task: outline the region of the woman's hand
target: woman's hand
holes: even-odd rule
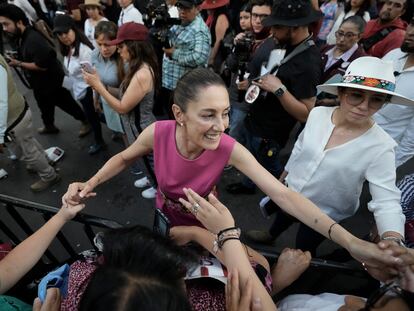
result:
[[[300,277],[301,274],[309,267],[311,259],[311,255],[309,251],[304,252],[299,249],[295,249],[285,248],[280,255],[278,259],[276,264],[272,268],[271,272],[273,283],[273,295],[279,292],[291,284]]]
[[[403,265],[403,260],[400,258],[398,258],[399,255],[397,251],[393,249],[382,249],[379,245],[356,238],[354,238],[349,247],[348,250],[352,256],[354,258],[364,264],[365,266],[373,268],[391,268]],[[383,241],[378,244],[384,243]]]
[[[99,76],[95,70],[93,73],[89,73],[84,70],[82,70],[83,77],[85,82],[95,90],[99,92],[100,87],[101,88],[105,88],[105,87],[102,83]]]
[[[198,227],[190,226],[175,226],[170,229],[170,237],[177,245],[182,246],[187,244],[192,241],[193,241],[193,237],[194,233],[197,228]]]
[[[229,273],[228,277],[225,290],[226,298],[226,311],[257,311],[264,310],[260,299],[253,298],[253,289],[252,280],[248,279],[244,287],[240,286],[239,278],[239,274],[236,268]]]
[[[56,216],[61,217],[64,222],[67,222],[74,218],[85,206],[85,204],[80,204],[74,205],[66,204],[66,205],[61,207],[61,208],[56,215]]]
[[[216,234],[222,230],[227,228],[234,227],[235,223],[233,217],[227,207],[222,204],[213,194],[209,194],[208,199],[209,201],[206,200],[191,189],[184,188],[183,191],[187,197],[188,201],[181,198],[179,200],[210,232]]]
[[[33,307],[33,311],[56,311],[60,310],[61,298],[60,290],[57,288],[47,288],[46,298],[43,304],[42,303],[38,297],[34,301]]]
[[[96,192],[92,192],[94,187],[93,187],[89,181],[85,183],[77,182],[70,184],[67,191],[62,197],[62,202],[63,206],[70,205],[76,205],[80,203],[85,199],[91,197],[96,196]]]

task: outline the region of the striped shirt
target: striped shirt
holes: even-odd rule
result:
[[[199,14],[190,24],[184,26],[182,25],[174,25],[170,30],[169,35],[169,39],[171,47],[175,48],[171,58],[164,56],[162,67],[162,86],[170,90],[174,90],[178,81],[187,71],[200,66],[205,67],[207,64],[210,51],[211,38],[209,29]]]
[[[413,221],[414,219],[414,174],[406,176],[400,181],[396,184],[401,191],[401,206],[404,214],[406,218],[406,222]],[[406,243],[407,247],[414,248],[414,241],[410,241],[406,238]]]

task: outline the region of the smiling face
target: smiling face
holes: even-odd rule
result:
[[[200,153],[204,150],[214,150],[218,148],[222,134],[229,124],[229,113],[230,109],[229,98],[226,88],[220,85],[210,85],[199,90],[196,100],[190,101],[187,105],[185,113],[176,105],[172,106],[178,124],[183,124],[182,128],[184,132],[184,145],[190,150],[179,150],[184,155],[189,152],[194,153]],[[177,141],[180,141],[180,137],[177,137]]]
[[[414,17],[413,17],[410,22],[406,30],[406,33],[401,48],[402,51],[408,53],[414,53]]]
[[[362,125],[370,119],[374,113],[376,113],[383,105],[387,100],[387,96],[386,94],[365,90],[353,88],[344,88],[339,91],[340,108],[341,112],[344,116],[347,121],[353,124]]]

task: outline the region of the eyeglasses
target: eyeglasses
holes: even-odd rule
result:
[[[360,34],[356,34],[351,32],[347,32],[345,33],[341,31],[336,31],[335,34],[336,38],[339,38],[344,37],[346,39],[350,39],[354,38],[354,37],[359,35]]]
[[[392,293],[397,294],[397,296],[401,296],[403,295],[403,291],[396,281],[386,284],[382,286],[371,295],[367,300],[364,308],[359,310],[360,311],[368,311],[374,308],[381,308],[385,306],[388,302],[388,299],[382,299],[386,294],[391,292]]]
[[[378,94],[371,95],[366,95],[363,93],[354,91],[350,91],[346,93],[345,94],[347,103],[353,106],[358,106],[366,100],[366,97],[368,97],[368,104],[369,108],[374,109],[380,109],[385,102],[387,101],[388,97],[389,96],[382,96]]]
[[[252,13],[251,15],[252,19],[258,19],[258,17],[261,21],[270,15],[268,14],[262,14]]]

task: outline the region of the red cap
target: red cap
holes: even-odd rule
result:
[[[146,41],[148,37],[148,29],[142,24],[140,24],[132,22],[128,22],[128,23],[123,24],[118,30],[116,39],[108,42],[107,44],[110,45],[117,45],[127,40],[136,41]]]

